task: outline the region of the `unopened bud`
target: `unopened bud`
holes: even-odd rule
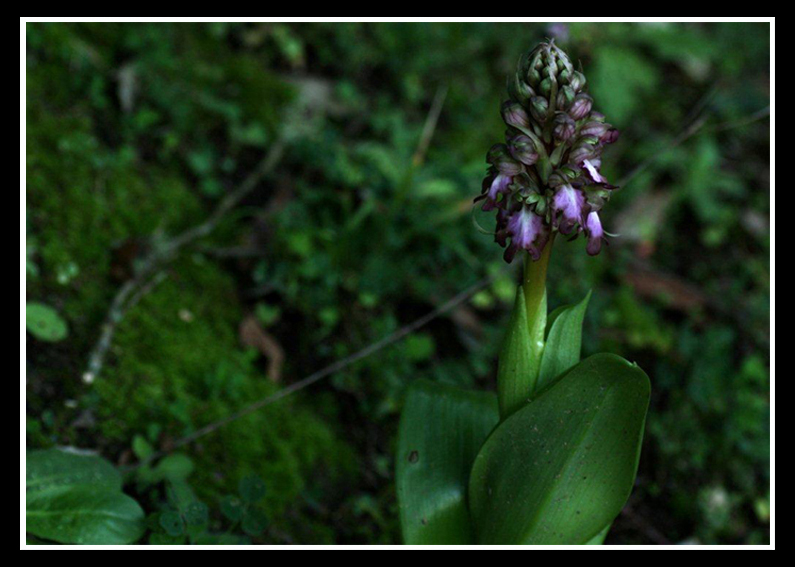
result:
[[[546,120],[547,113],[548,109],[548,102],[545,98],[538,96],[535,97],[531,98],[530,105],[531,103],[530,110],[532,116],[537,122],[542,123]]]
[[[581,93],[575,96],[568,110],[568,114],[574,120],[579,120],[586,117],[590,113],[592,106],[592,98],[587,94]]]
[[[486,161],[492,165],[502,174],[510,176],[517,175],[523,171],[522,165],[511,157],[510,152],[505,144],[494,144],[488,153]]]
[[[518,135],[510,140],[508,146],[510,152],[514,159],[518,160],[524,164],[530,166],[536,163],[539,157],[532,139],[525,135]]]
[[[502,113],[503,119],[508,125],[518,129],[526,129],[530,127],[530,119],[526,110],[518,102],[507,101],[502,104]]]
[[[573,138],[576,131],[576,125],[573,119],[565,113],[560,112],[555,115],[553,122],[553,135],[558,142],[566,142]]]

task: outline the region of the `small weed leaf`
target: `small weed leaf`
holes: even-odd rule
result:
[[[33,336],[40,340],[48,342],[57,342],[66,338],[68,334],[68,328],[66,323],[54,309],[41,303],[30,302],[26,304],[26,328]]]
[[[232,496],[226,496],[221,500],[220,508],[223,515],[229,520],[233,522],[236,522],[240,520],[243,514],[244,506],[243,502],[239,498]]]
[[[171,511],[166,511],[161,514],[159,521],[160,525],[169,536],[176,537],[183,535],[185,527],[182,517],[177,512]]]
[[[252,504],[257,502],[262,499],[266,490],[264,481],[258,475],[250,475],[240,480],[239,487],[239,492],[244,502]]]

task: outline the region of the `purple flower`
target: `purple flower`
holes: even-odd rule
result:
[[[558,219],[558,230],[565,235],[570,234],[577,224],[582,224],[583,214],[583,210],[585,203],[585,197],[582,191],[576,190],[570,185],[566,184],[558,188],[553,197],[553,202],[554,210],[560,213],[560,219]]]
[[[507,233],[511,238],[511,242],[504,255],[506,261],[511,262],[519,248],[526,250],[534,260],[538,259],[549,237],[549,230],[544,221],[543,217],[537,215],[527,206],[522,206],[520,210],[513,212],[507,223]]]
[[[597,212],[590,212],[586,220],[585,230],[588,238],[586,249],[589,255],[595,256],[600,252],[604,233],[599,216]]]
[[[486,192],[486,200],[482,208],[483,211],[488,211],[492,210],[497,206],[499,194],[509,195],[510,191],[509,187],[512,181],[512,177],[498,172],[496,175],[487,177],[484,181],[484,188],[488,185]]]
[[[592,160],[586,159],[583,161],[583,165],[587,172],[591,180],[596,183],[607,183],[607,180],[599,172],[598,168],[601,164],[600,160]]]

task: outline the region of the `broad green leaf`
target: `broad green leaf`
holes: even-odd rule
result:
[[[587,541],[585,545],[602,545],[608,533],[612,526],[612,522],[607,526],[595,536],[588,541]]]
[[[81,485],[89,485],[97,489],[121,490],[122,482],[120,474],[110,463],[95,455],[68,451],[59,449],[47,449],[49,450],[29,451],[26,455],[26,491],[28,495],[35,492],[62,488],[68,486]]]
[[[501,416],[506,417],[527,403],[536,386],[536,379],[539,368],[539,360],[533,356],[532,340],[528,323],[526,304],[523,290],[519,286],[517,293],[507,333],[504,340],[499,360],[498,377],[498,397]]]
[[[97,488],[87,485],[76,485],[28,493],[26,500],[26,531],[42,538],[63,543],[86,544],[125,544],[135,542],[143,533],[143,511],[133,499],[116,490]]]
[[[38,339],[43,341],[54,342],[63,340],[68,335],[68,328],[66,323],[54,309],[44,304],[29,301],[26,305],[26,327],[29,332]]]
[[[583,320],[591,294],[590,291],[583,300],[576,304],[556,309],[551,315],[537,383],[536,385],[537,391],[541,391],[555,379],[578,363],[580,359]]]
[[[467,507],[467,486],[472,463],[484,440],[499,420],[497,399],[493,394],[468,391],[446,385],[417,380],[410,387],[399,426],[397,464],[397,491],[403,539],[406,544],[474,544],[472,528]]]
[[[599,354],[584,360],[527,405],[502,422],[484,444],[473,465],[469,489],[470,508],[479,543],[490,544],[584,544],[596,536],[617,516],[630,494],[636,473],[650,390],[648,377],[640,368],[615,355]]]
[[[63,543],[94,544],[120,544],[133,542],[139,538],[143,531],[143,512],[136,502],[121,492],[121,476],[111,464],[97,456],[55,449],[29,452],[26,456],[26,531],[38,537]]]

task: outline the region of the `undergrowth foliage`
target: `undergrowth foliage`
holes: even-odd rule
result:
[[[550,309],[579,301],[594,288],[583,324],[583,356],[606,350],[637,362],[654,380],[642,462],[633,496],[610,532],[607,543],[766,542],[769,536],[769,334],[769,125],[763,117],[734,127],[768,106],[768,25],[676,25],[576,24],[552,29],[540,24],[27,24],[27,300],[31,305],[27,351],[27,445],[31,451],[67,446],[90,448],[123,473],[121,490],[144,511],[140,543],[230,535],[257,543],[395,543],[401,540],[394,471],[398,417],[412,379],[479,390],[496,389],[498,347],[515,298],[513,273],[505,271],[491,238],[472,228],[490,221],[470,204],[483,177],[483,152],[503,129],[499,109],[518,51],[552,36],[588,70],[589,92],[622,135],[600,171],[618,186],[602,221],[618,237],[594,259],[571,246],[557,246],[547,289]],[[287,146],[278,167],[208,237],[181,252],[119,323],[103,372],[91,386],[80,380],[114,294],[154,246],[207,218],[220,199],[249,174],[280,135]],[[143,467],[147,454],[170,450],[174,441],[362,348],[432,310],[472,282],[494,274],[495,281],[462,306],[387,350]],[[268,356],[241,344],[238,324],[251,314],[285,352],[280,384],[267,377]],[[266,494],[251,508],[263,529],[254,536],[228,515],[246,477],[262,478]],[[434,99],[443,100],[427,149],[418,152]],[[698,134],[671,148],[676,135],[700,118],[706,122]],[[652,157],[628,184],[620,180]]]

